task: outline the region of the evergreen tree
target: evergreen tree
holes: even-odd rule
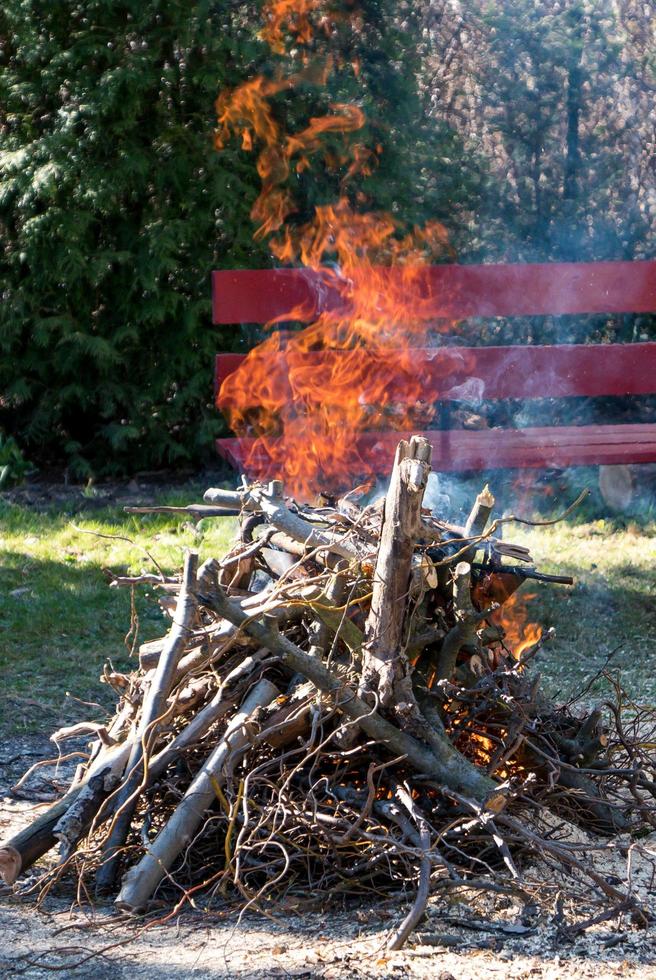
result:
[[[656,77],[654,59],[656,22],[651,7],[631,0],[472,0],[435,0],[425,20],[434,45],[429,74],[433,115],[457,129],[467,144],[480,149],[489,166],[489,181],[481,208],[473,218],[466,259],[470,261],[590,261],[652,258],[656,247],[653,120],[656,109]],[[602,316],[564,319],[532,318],[483,325],[483,336],[490,342],[628,340],[655,335],[656,319],[652,316]]]
[[[224,425],[212,402],[212,363],[215,350],[234,348],[259,334],[211,328],[210,269],[262,266],[272,262],[265,243],[254,243],[250,210],[259,190],[254,157],[234,140],[219,153],[212,146],[215,96],[260,72],[274,71],[281,61],[259,37],[261,3],[180,2],[176,0],[49,0],[9,0],[0,16],[0,229],[5,247],[0,262],[0,427],[13,431],[34,461],[66,460],[75,474],[121,472],[201,460]],[[450,127],[429,122],[417,88],[419,53],[413,3],[336,3],[336,28],[323,48],[334,54],[336,67],[326,87],[311,83],[276,99],[275,109],[289,132],[329,108],[331,101],[357,102],[369,117],[361,141],[384,147],[377,170],[349,188],[363,207],[388,209],[409,224],[433,217],[448,221],[470,209],[477,192],[477,164]],[[337,166],[293,175],[299,222],[320,202],[334,198],[343,175]],[[351,29],[356,12],[362,29]]]
[[[0,19],[0,230],[4,244],[0,270],[0,424],[16,432],[32,459],[67,461],[75,473],[129,471],[196,459],[209,448],[222,423],[212,403],[212,357],[221,342],[211,325],[209,272],[213,267],[254,265],[264,261],[253,244],[248,212],[257,189],[252,161],[235,150],[218,155],[212,145],[215,94],[233,75],[254,67],[263,47],[253,38],[253,6],[138,0],[54,0],[46,5],[27,0],[10,0]]]
[[[428,220],[441,220],[447,227],[455,245],[461,240],[469,215],[479,207],[482,190],[482,161],[477,154],[466,149],[462,138],[454,127],[432,117],[421,81],[427,50],[422,38],[422,5],[406,0],[363,0],[357,6],[361,20],[359,29],[349,32],[342,41],[343,63],[359,65],[357,79],[348,70],[337,75],[337,84],[328,86],[328,98],[355,102],[363,107],[366,117],[365,130],[357,136],[369,146],[382,148],[378,165],[370,176],[357,184],[357,191],[365,196],[365,207],[390,212],[406,227],[421,225]]]
[[[600,0],[575,0],[566,4],[545,0],[517,0],[513,4],[487,7],[483,21],[489,35],[490,62],[481,70],[481,81],[486,98],[490,123],[503,141],[508,162],[507,179],[498,184],[487,205],[486,217],[497,216],[496,226],[507,244],[515,247],[523,259],[553,258],[575,260],[630,257],[643,228],[617,212],[618,203],[624,198],[621,161],[606,121],[599,118],[599,108],[611,102],[628,67],[621,62],[622,46],[617,34],[617,20]]]
[[[437,0],[426,19],[434,44],[430,82],[434,94],[433,115],[452,125],[469,142],[480,148],[489,164],[490,180],[485,202],[475,219],[471,253],[487,260],[600,259],[640,258],[654,254],[656,198],[653,187],[653,116],[656,109],[656,80],[653,55],[656,23],[649,7],[630,0],[505,0],[500,4],[482,0]]]

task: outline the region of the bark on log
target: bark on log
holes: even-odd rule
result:
[[[497,567],[491,568],[489,564],[477,563],[473,563],[472,566],[475,570],[493,574],[501,573],[505,575],[513,575],[522,580],[532,580],[547,583],[560,584],[572,586],[575,580],[572,576],[559,575],[539,572],[532,568],[523,566],[501,565]]]
[[[478,537],[484,533],[486,527],[496,500],[486,484],[482,491],[478,494],[467,521],[464,530],[464,538]],[[462,559],[470,563],[475,559],[476,551],[482,546],[475,543]]]
[[[112,747],[101,753],[84,778],[44,813],[29,825],[0,847],[0,875],[7,885],[12,885],[20,875],[58,843],[53,831],[58,822],[66,813],[92,779],[100,773],[105,773],[106,778],[119,778],[124,770],[132,744],[127,743]]]
[[[465,562],[459,562],[456,567],[453,585],[454,607],[456,623],[447,634],[444,640],[435,665],[435,680],[449,680],[453,674],[459,652],[464,647],[470,648],[472,653],[479,651],[476,633],[477,625],[490,615],[498,606],[493,604],[481,612],[476,612],[471,599],[471,566]]]
[[[342,541],[343,535],[334,536],[330,532],[318,530],[315,526],[292,512],[285,504],[275,480],[267,492],[260,490],[253,493],[253,498],[257,506],[266,516],[269,522],[282,532],[311,549],[318,549],[327,551],[346,559],[356,559],[360,556],[356,547]]]
[[[347,563],[343,560],[341,564],[342,570],[335,570],[318,604],[312,606],[313,611],[316,617],[309,627],[309,632],[311,639],[310,651],[313,655],[323,657],[327,651],[331,632],[335,633],[343,627],[342,634],[350,649],[353,650],[352,644],[354,633],[357,629],[343,613],[325,609],[324,606],[341,606],[346,594],[348,583],[347,577],[343,570]],[[359,649],[362,639],[361,635],[356,641]],[[352,638],[350,644],[347,634]]]
[[[366,624],[361,688],[362,695],[375,694],[382,708],[394,703],[399,714],[410,712],[415,704],[408,660],[402,649],[404,624],[414,548],[420,527],[422,498],[430,470],[431,446],[426,439],[413,436],[410,442],[401,441],[398,445],[389,487],[385,501],[379,547],[376,562],[370,611]]]
[[[136,793],[142,780],[143,742],[154,734],[158,719],[164,711],[176,670],[196,614],[197,604],[195,593],[198,562],[198,554],[190,550],[185,557],[181,589],[178,598],[172,626],[144,701],[137,731],[137,739],[133,745],[127,767],[127,777],[116,795],[113,812],[117,814],[114,824],[103,849],[105,859],[96,876],[96,887],[99,892],[110,891],[116,876],[121,850],[128,832],[136,803]]]
[[[597,833],[612,836],[627,832],[630,827],[630,821],[620,807],[602,798],[596,785],[589,777],[572,767],[562,765],[558,770],[557,783],[566,789],[575,791],[574,801],[586,818],[585,825]]]
[[[213,504],[223,509],[235,509],[240,510],[244,504],[247,494],[245,491],[230,491],[219,488],[209,488],[204,494],[203,498],[206,503]]]
[[[89,828],[103,801],[116,786],[119,777],[110,775],[109,770],[104,770],[91,778],[68,809],[57,822],[53,829],[53,835],[60,843],[60,856],[62,861],[66,860],[75,849],[76,845]]]
[[[280,695],[278,689],[267,680],[262,680],[250,692],[240,710],[231,721],[224,735],[188,788],[185,795],[165,826],[147,850],[139,862],[130,869],[123,878],[121,889],[115,903],[121,910],[133,912],[142,911],[158,885],[183,849],[191,842],[202,822],[206,812],[216,798],[214,786],[216,781],[220,786],[224,780],[224,766],[228,760],[234,761],[245,752],[249,744],[249,738],[244,726],[253,711],[268,704]]]

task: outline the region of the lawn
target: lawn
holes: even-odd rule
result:
[[[153,558],[167,574],[180,568],[185,548],[196,546],[202,558],[225,553],[236,523],[229,517],[193,525],[183,518],[160,515],[130,516],[115,505],[77,514],[58,509],[41,512],[16,504],[0,502],[0,726],[0,730],[16,733],[39,731],[94,713],[92,709],[78,703],[75,698],[110,706],[114,693],[98,682],[103,664],[108,657],[118,669],[126,669],[136,662],[130,655],[133,637],[126,637],[130,626],[130,589],[109,588],[103,568],[130,574],[155,570]],[[135,589],[140,642],[163,634],[168,626],[151,589]],[[185,503],[199,495],[162,494],[161,503]]]
[[[234,519],[205,520],[196,525],[176,516],[128,516],[116,505],[75,513],[75,506],[38,512],[20,503],[0,502],[0,675],[3,682],[0,697],[0,731],[15,734],[48,730],[83,717],[103,715],[75,699],[111,706],[113,695],[98,679],[107,657],[118,669],[130,668],[133,637],[126,637],[130,624],[130,590],[109,588],[103,569],[132,574],[153,569],[153,558],[167,574],[180,568],[185,547],[196,546],[202,558],[224,554],[235,527]],[[656,699],[656,524],[580,519],[549,527],[508,526],[505,537],[528,546],[541,570],[573,574],[577,583],[571,588],[526,582],[523,591],[534,596],[528,604],[530,617],[556,629],[556,636],[541,652],[539,664],[547,690],[567,695],[590,681],[612,653],[611,666],[621,671],[627,689],[643,699]],[[167,625],[151,589],[135,590],[140,642],[163,634]],[[159,495],[161,503],[184,503],[200,499],[198,489]]]
[[[521,588],[535,596],[528,605],[529,610],[542,625],[556,629],[555,639],[545,646],[538,662],[547,690],[567,695],[587,684],[611,656],[608,669],[619,670],[626,690],[644,701],[656,699],[656,523],[629,523],[600,519],[593,521],[527,529],[521,526],[508,531],[508,537],[530,548],[538,567],[547,572],[560,572],[574,576],[576,584],[572,588],[528,582]],[[596,685],[590,693],[599,692],[600,686]]]

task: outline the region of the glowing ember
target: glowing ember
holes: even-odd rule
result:
[[[271,251],[279,261],[321,270],[344,301],[340,308],[327,311],[305,330],[283,338],[276,333],[255,349],[223,383],[217,401],[238,436],[250,438],[246,470],[258,478],[281,477],[297,497],[311,497],[319,488],[341,490],[356,477],[371,474],[371,468],[358,449],[356,435],[366,429],[406,430],[430,423],[433,407],[422,400],[422,380],[413,361],[413,349],[424,339],[433,298],[420,288],[421,269],[449,251],[446,229],[436,221],[406,232],[391,214],[357,211],[355,204],[363,197],[353,191],[353,180],[375,170],[382,147],[370,148],[355,137],[366,121],[359,106],[333,103],[329,114],[309,119],[308,125],[293,134],[283,130],[272,101],[280,93],[311,85],[324,85],[334,67],[332,55],[316,58],[316,35],[330,33],[325,5],[317,0],[275,0],[265,5],[263,36],[277,54],[284,54],[287,37],[301,50],[313,40],[313,60],[307,52],[301,71],[268,79],[260,76],[218,97],[216,146],[220,149],[233,137],[241,138],[242,149],[258,151],[257,168],[263,186],[251,212],[258,238],[268,238]],[[288,181],[293,174],[319,166],[340,175],[340,195],[336,202],[316,207],[312,221],[291,226],[284,223],[297,208]],[[302,311],[292,310],[282,319],[294,320]],[[346,66],[358,77],[358,62]],[[340,137],[341,150],[335,151],[335,136]],[[451,323],[442,323],[441,330],[453,329]],[[349,15],[355,29],[357,13]],[[389,277],[389,266],[399,273]]]
[[[495,744],[489,737],[477,732],[473,732],[470,736],[470,745],[473,750],[479,764],[487,764],[491,760],[493,752],[495,748]]]

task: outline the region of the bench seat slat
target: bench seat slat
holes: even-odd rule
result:
[[[656,261],[617,261],[613,262],[468,265],[451,264],[425,267],[412,287],[425,302],[423,312],[430,318],[462,319],[474,316],[482,317],[600,313],[656,312]],[[277,317],[310,321],[323,311],[338,308],[342,299],[330,283],[330,273],[305,269],[270,269],[266,270],[219,270],[213,272],[213,323],[218,324],[265,323]],[[400,266],[377,271],[399,288],[404,272]]]
[[[656,462],[656,424],[647,423],[640,425],[629,425],[509,429],[427,431],[423,433],[433,446],[433,466],[437,472],[507,468],[563,468],[573,465],[588,465]],[[358,436],[358,450],[376,473],[387,473],[399,438],[409,438],[411,433],[387,432],[365,432]],[[253,439],[217,439],[217,450],[238,468],[243,468],[244,462],[253,446]],[[266,462],[266,453],[261,458]]]
[[[304,354],[293,353],[292,370],[299,377],[306,369],[317,373],[319,380],[337,376],[349,357],[359,370],[363,399],[367,397],[367,379],[379,369],[393,369],[393,389],[390,399],[403,402],[416,388],[416,378],[420,378],[422,398],[427,401],[458,400],[559,398],[577,396],[639,395],[656,393],[656,343],[485,347],[476,348],[452,347],[376,352],[366,350],[350,351],[329,350]],[[238,354],[217,354],[215,372],[217,391],[227,376],[237,369],[247,355]],[[271,357],[271,368],[284,376],[288,368],[284,351]],[[257,405],[257,390],[253,390],[253,400]]]
[[[469,446],[485,446],[496,440],[501,440],[500,432],[507,432],[519,449],[525,444],[529,445],[539,440],[546,444],[579,446],[616,445],[647,443],[654,443],[656,429],[649,423],[632,424],[538,427],[532,427],[513,429],[449,430],[455,439],[459,438]]]

